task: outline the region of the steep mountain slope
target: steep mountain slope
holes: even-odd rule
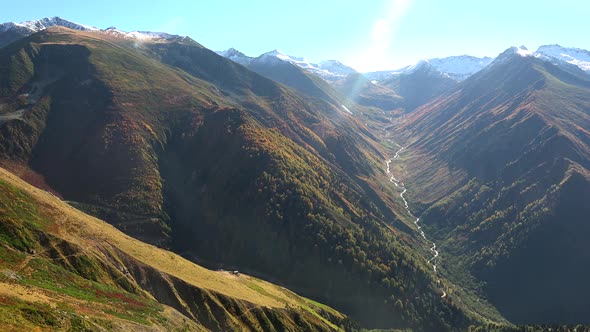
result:
[[[431,102],[407,116],[400,133],[410,143],[409,150],[415,151],[408,161],[407,174],[415,185],[410,191],[412,200],[421,202],[426,209],[421,217],[428,231],[448,254],[446,267],[451,275],[466,286],[480,289],[505,316],[513,322],[532,323],[571,323],[588,322],[590,304],[587,299],[578,295],[590,291],[586,281],[590,274],[590,258],[584,248],[589,232],[587,202],[590,190],[590,81],[562,69],[521,48],[512,48],[500,55],[492,65],[467,80],[445,96]],[[477,277],[475,281],[464,270]]]
[[[0,300],[3,304],[0,314],[0,328],[22,330],[36,328],[83,330],[183,330],[215,331],[238,330],[249,331],[274,330],[297,331],[336,331],[348,324],[343,315],[327,307],[298,296],[285,289],[242,274],[207,270],[176,255],[130,238],[104,222],[84,214],[46,192],[34,188],[0,168],[0,216],[2,220],[0,238],[1,269],[0,280]]]
[[[337,307],[366,326],[413,328],[437,331],[459,329],[473,321],[466,306],[441,296],[440,285],[423,255],[410,249],[409,245],[420,248],[424,243],[396,212],[400,204],[392,187],[380,185],[385,159],[377,147],[376,140],[358,121],[339,106],[322,99],[307,98],[224,58],[190,40],[150,40],[139,47],[128,39],[99,32],[85,32],[53,27],[0,49],[0,154],[7,164],[21,167],[76,206],[106,220],[135,237],[173,249],[199,262],[234,267],[273,279],[305,295]]]
[[[255,72],[263,76],[292,88],[306,96],[321,99],[327,102],[340,106],[346,104],[350,106],[350,102],[336,91],[323,79],[324,74],[318,74],[318,71],[322,71],[318,66],[307,63],[303,59],[290,57],[283,54],[276,50],[261,55],[255,58],[249,57],[234,49],[229,49],[222,52],[216,52],[220,55],[242,65]],[[326,67],[332,63],[326,62]],[[332,75],[342,75],[340,74],[329,74]]]
[[[16,29],[10,28],[7,23],[3,23],[0,27],[3,30],[0,30],[0,47],[2,47],[11,43],[28,35],[27,31],[21,31],[20,29]]]
[[[300,92],[304,95],[326,100],[340,104],[344,103],[344,98],[337,95],[330,85],[315,75],[308,72],[288,61],[285,61],[271,54],[266,54],[254,59],[248,64],[247,68],[263,76],[292,88]]]

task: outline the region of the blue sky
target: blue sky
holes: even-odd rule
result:
[[[537,1],[521,0],[367,0],[363,1],[305,0],[292,1],[268,0],[230,1],[226,0],[148,1],[103,0],[99,1],[30,1],[10,1],[1,5],[0,21],[22,21],[54,16],[102,28],[113,26],[125,31],[138,30],[164,31],[189,36],[210,49],[221,50],[233,47],[252,57],[276,48],[289,55],[302,56],[311,61],[337,59],[362,71],[394,69],[421,59],[454,55],[494,56],[511,46],[526,45],[530,50],[545,44],[559,44],[563,46],[590,49],[590,40],[587,36],[590,0]]]

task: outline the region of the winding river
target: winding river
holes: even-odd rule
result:
[[[390,165],[393,160],[398,160],[400,154],[404,149],[404,147],[400,147],[400,148],[395,154],[393,158],[389,159],[386,163],[386,174],[391,175],[390,180],[401,192],[400,196],[408,213],[415,219],[414,223],[422,238],[428,242],[431,242],[430,252],[432,253],[432,257],[428,261],[432,266],[436,274],[437,270],[437,259],[439,255],[439,252],[436,248],[436,243],[432,241],[428,240],[422,228],[419,224],[420,218],[415,217],[409,208],[408,203],[404,196],[407,191],[404,184],[400,180],[396,178],[391,170]]]

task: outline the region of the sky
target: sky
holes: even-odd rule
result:
[[[206,47],[216,51],[233,47],[250,56],[256,56],[275,49],[292,56],[300,56],[312,62],[336,59],[362,72],[393,69],[414,63],[422,59],[466,54],[476,56],[495,56],[511,46],[523,45],[534,51],[540,45],[554,44],[590,50],[590,40],[587,36],[590,1],[584,0],[491,0],[314,0],[250,0],[246,1],[212,0],[161,1],[113,0],[89,1],[30,0],[26,1],[7,1],[0,6],[0,22],[17,22],[55,16],[100,28],[116,27],[125,31],[141,30],[160,31],[189,36]]]

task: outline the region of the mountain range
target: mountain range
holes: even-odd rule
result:
[[[276,50],[261,55],[255,58],[246,56],[234,48],[217,53],[260,74],[309,94],[310,90],[301,89],[301,79],[292,79],[292,72],[277,76],[277,67],[291,64],[330,83],[334,89],[342,94],[339,100],[347,99],[361,105],[378,108],[385,111],[390,111],[402,108],[411,111],[455,87],[458,83],[470,77],[490,65],[495,59],[490,57],[481,58],[465,55],[421,60],[415,64],[391,71],[380,71],[361,74],[335,60],[325,61],[315,64],[309,63],[302,58],[286,55]],[[580,49],[562,47],[558,45],[540,46],[536,52],[530,52],[523,46],[516,48],[531,56],[544,59],[567,70],[581,70],[586,72],[590,70],[590,53]]]
[[[263,63],[272,63],[278,61],[283,61],[293,64],[322,78],[328,81],[333,81],[344,78],[350,74],[356,73],[356,71],[336,60],[331,60],[323,61],[317,64],[311,63],[301,57],[297,57],[286,55],[277,50],[274,50],[263,54],[257,57],[249,57],[235,49],[231,48],[225,51],[219,51],[218,54],[242,65],[249,66],[254,62]]]
[[[463,56],[425,60],[397,71],[361,74],[335,60],[315,64],[273,50],[253,59],[233,49],[215,53],[188,37],[162,33],[100,29],[56,18],[0,25],[0,234],[0,270],[0,327],[8,329],[142,329],[332,331],[380,328],[424,331],[519,330],[514,324],[590,324],[587,280],[590,274],[585,240],[590,234],[586,220],[590,190],[590,85],[587,51],[550,44],[534,52],[515,46],[492,59]]]
[[[369,80],[379,82],[398,75],[411,73],[424,67],[428,67],[458,82],[462,81],[478,72],[493,62],[494,58],[488,57],[477,57],[465,55],[441,58],[423,59],[412,65],[407,66],[394,70],[363,73]],[[328,81],[335,81],[358,72],[336,60],[323,61],[318,64],[308,63],[304,58],[286,55],[277,50],[262,54],[257,58],[247,56],[235,49],[231,48],[217,53],[233,61],[247,66],[255,59],[277,59],[294,64]],[[531,56],[540,57],[559,65],[571,64],[585,71],[590,71],[590,52],[581,49],[564,47],[557,45],[545,45],[539,47],[536,52],[531,52]],[[526,50],[526,47],[522,46],[518,49]]]

